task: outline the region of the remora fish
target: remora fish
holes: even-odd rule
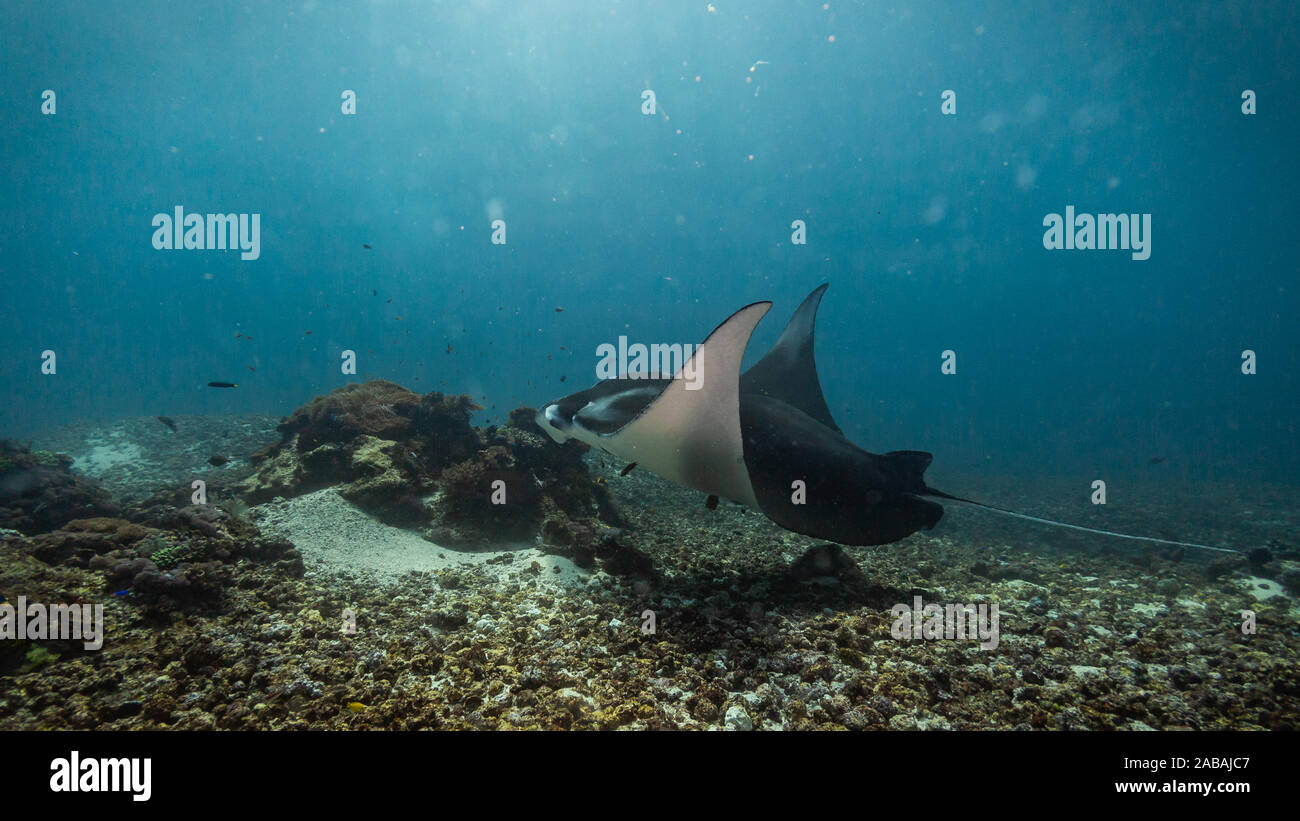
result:
[[[755,508],[787,530],[847,545],[889,544],[938,523],[944,511],[938,498],[1044,524],[1127,539],[1237,553],[1231,549],[1107,531],[1027,515],[954,496],[927,486],[923,475],[934,457],[929,453],[909,450],[872,455],[846,439],[832,418],[822,392],[813,355],[815,316],[828,284],[821,285],[804,300],[771,350],[743,376],[739,367],[752,332],[772,305],[768,300],[742,307],[713,331],[676,378],[622,378],[603,380],[590,388],[547,404],[538,411],[535,421],[558,443],[574,438],[684,486]],[[702,383],[691,390],[682,372],[698,373]],[[802,503],[796,503],[797,482],[803,482]]]

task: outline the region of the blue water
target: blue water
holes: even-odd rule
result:
[[[1088,3],[1069,8],[1047,3],[674,3],[7,2],[0,9],[0,221],[2,435],[24,435],[77,419],[149,414],[289,412],[313,396],[364,377],[483,397],[483,422],[594,382],[597,346],[623,334],[643,342],[697,342],[737,307],[762,298],[776,301],[749,350],[757,358],[807,291],[827,280],[817,350],[828,403],[847,435],[869,450],[933,450],[936,467],[1011,475],[1144,474],[1158,457],[1171,477],[1300,482],[1297,191],[1297,6],[1289,3]],[[188,212],[260,213],[261,258],[242,262],[237,252],[154,250],[152,217],[180,205]],[[1080,212],[1152,214],[1151,258],[1139,262],[1123,251],[1045,251],[1042,218],[1072,205]],[[358,352],[358,376],[340,373],[342,350]],[[507,244],[492,245],[490,220],[506,220]],[[940,374],[941,351],[957,352],[957,374]],[[807,245],[791,245],[793,220],[807,222]],[[1256,351],[1258,373],[1241,374],[1242,350]],[[956,90],[956,116],[941,114],[943,90]],[[44,349],[57,352],[57,374],[40,373]],[[1242,114],[1242,90],[1256,92],[1258,114]],[[356,115],[341,113],[341,93],[356,91]],[[41,114],[43,90],[56,92],[56,114]],[[641,113],[643,90],[656,92],[656,114]],[[233,391],[205,387],[213,379],[240,383]]]

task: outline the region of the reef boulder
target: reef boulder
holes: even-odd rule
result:
[[[421,396],[383,379],[363,383],[344,386],[301,407],[277,427],[283,439],[253,456],[256,472],[234,488],[248,503],[257,504],[278,496],[291,497],[329,486],[339,486],[344,496],[383,519],[405,523],[428,516],[415,512],[408,497],[418,497],[432,489],[431,477],[453,462],[471,456],[481,444],[468,419],[477,408],[467,396],[449,397],[437,392]]]
[[[621,522],[604,487],[591,480],[582,457],[583,445],[556,446],[533,422],[534,409],[520,408],[511,413],[509,424],[479,429],[470,424],[472,412],[481,409],[467,396],[432,393],[421,396],[383,379],[342,387],[299,408],[278,427],[282,440],[252,457],[257,471],[234,489],[248,502],[256,505],[279,496],[291,497],[330,486],[377,518],[398,526],[421,528],[426,538],[446,546],[470,549],[536,541],[543,522],[555,517],[580,520],[597,517],[613,525]]]
[[[0,440],[0,527],[15,530],[30,535],[54,530],[74,519],[99,516],[117,516],[120,510],[97,483],[71,472],[72,459],[66,455],[32,450],[6,440]]]

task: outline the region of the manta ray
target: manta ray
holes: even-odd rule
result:
[[[923,475],[933,459],[931,453],[909,450],[872,454],[848,440],[832,417],[823,394],[814,359],[814,331],[817,311],[828,284],[822,284],[805,298],[772,348],[744,374],[741,362],[753,331],[772,306],[770,300],[749,304],[729,316],[703,342],[673,378],[628,376],[603,380],[588,389],[548,403],[537,412],[536,421],[557,443],[576,439],[622,460],[646,469],[666,479],[707,494],[712,509],[719,496],[757,510],[786,530],[841,544],[859,546],[888,544],[935,526],[945,512],[938,499],[1054,526],[1127,539],[1237,553],[1231,549],[1106,531],[1018,513],[949,494],[927,486]]]

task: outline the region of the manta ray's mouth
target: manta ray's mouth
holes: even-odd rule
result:
[[[555,441],[562,444],[571,438],[566,432],[572,425],[571,419],[566,417],[558,403],[552,403],[539,410],[535,417],[535,422]]]

